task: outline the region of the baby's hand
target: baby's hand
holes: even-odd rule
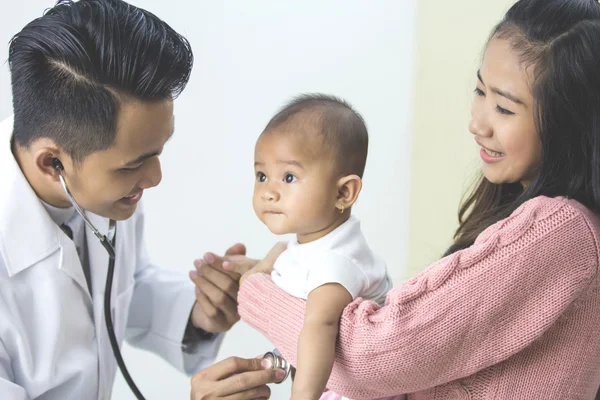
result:
[[[248,270],[248,266],[247,261],[234,256],[232,257],[224,257],[223,265],[223,269],[241,274],[240,285],[251,275],[257,273],[264,273],[269,274],[273,271],[273,267],[276,260],[287,248],[287,242],[278,242],[269,252],[264,259],[256,263],[253,267]]]

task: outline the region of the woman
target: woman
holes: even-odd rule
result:
[[[341,320],[336,362],[327,387],[352,399],[370,399],[392,396],[402,399],[592,399],[600,383],[600,293],[598,272],[600,248],[600,5],[595,0],[522,0],[516,3],[492,32],[476,81],[470,130],[479,145],[483,162],[481,181],[463,205],[454,243],[443,258],[419,275],[390,291],[384,308],[359,299],[347,307]],[[246,279],[238,295],[240,316],[274,343],[288,361],[295,365],[298,335],[303,323],[305,302],[290,296],[275,286],[267,275],[255,274]]]

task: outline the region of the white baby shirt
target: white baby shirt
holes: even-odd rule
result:
[[[326,236],[312,242],[300,244],[295,239],[289,242],[287,250],[283,252],[275,262],[272,277],[273,282],[290,294],[296,297],[306,299],[309,293],[316,288],[328,283],[338,283],[347,289],[353,299],[360,297],[366,300],[371,300],[381,305],[385,303],[386,294],[392,287],[392,282],[387,272],[386,265],[383,260],[371,251],[362,233],[359,220],[352,215],[348,220]]]

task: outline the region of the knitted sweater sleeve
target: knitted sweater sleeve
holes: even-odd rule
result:
[[[598,247],[588,220],[582,213],[564,201],[545,198],[537,198],[524,204],[510,217],[488,228],[471,247],[444,258],[430,266],[426,271],[389,291],[384,307],[358,298],[346,308],[341,319],[335,364],[327,388],[355,399],[369,399],[414,392],[437,386],[472,374],[504,360],[524,349],[542,335],[589,286],[598,268]],[[294,366],[297,359],[297,341],[304,319],[305,301],[289,296],[272,283],[268,275],[256,274],[245,281],[238,296],[240,314],[243,320],[263,333]]]

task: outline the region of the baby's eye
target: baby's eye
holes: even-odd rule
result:
[[[265,182],[267,178],[265,174],[261,172],[259,172],[256,174],[256,178],[257,182]]]
[[[287,183],[292,183],[296,181],[297,179],[293,174],[289,174],[289,173],[285,175],[284,180]]]

